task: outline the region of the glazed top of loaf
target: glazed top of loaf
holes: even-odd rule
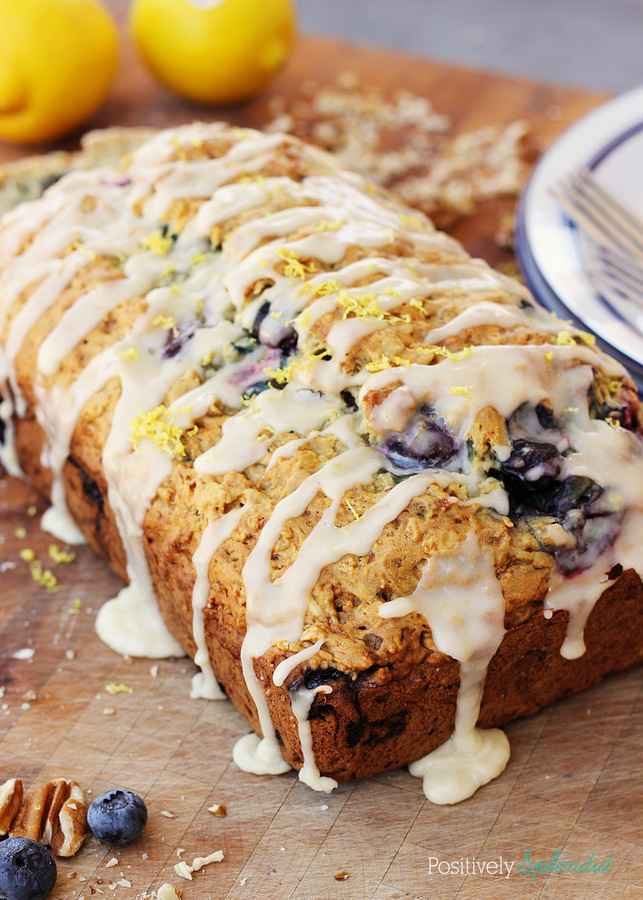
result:
[[[592,337],[540,310],[520,283],[469,257],[459,244],[370,183],[339,168],[331,157],[288,136],[197,123],[156,134],[120,167],[71,172],[36,199],[6,214],[0,226],[0,334],[3,370],[17,415],[33,411],[47,439],[42,462],[52,471],[52,523],[72,541],[77,537],[66,507],[61,475],[73,441],[90,440],[100,449],[110,500],[125,549],[130,592],[98,618],[105,639],[126,652],[171,653],[179,649],[156,615],[142,541],[143,530],[180,528],[195,571],[193,640],[206,683],[209,665],[201,620],[205,603],[220,603],[243,642],[241,653],[250,687],[253,657],[272,654],[282,682],[309,668],[333,668],[353,676],[374,666],[397,664],[400,672],[429,653],[446,653],[461,661],[491,658],[505,630],[538,610],[564,608],[572,615],[564,654],[582,654],[582,626],[614,567],[635,567],[643,507],[639,398],[624,369],[597,348]],[[209,564],[218,566],[220,597],[206,591]],[[473,610],[471,592],[485,597]],[[258,709],[265,703],[252,685]]]

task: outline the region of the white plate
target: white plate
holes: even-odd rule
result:
[[[556,140],[538,162],[520,200],[517,215],[516,242],[518,259],[529,287],[542,304],[596,335],[602,345],[628,367],[640,385],[643,386],[643,307],[625,301],[615,307],[592,287],[583,268],[583,257],[576,228],[566,216],[551,193],[550,187],[580,165],[590,166],[604,185],[643,218],[643,87],[617,97],[594,110],[575,123]]]

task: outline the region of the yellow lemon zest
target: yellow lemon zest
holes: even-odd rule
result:
[[[470,400],[472,396],[470,388],[463,386],[453,386],[449,389],[449,393],[453,395],[461,395]]]
[[[560,331],[556,336],[556,344],[564,346],[576,346],[576,342],[572,336],[569,331]]]
[[[344,496],[344,501],[356,520],[359,520],[361,517],[347,496]]]
[[[152,320],[152,325],[170,331],[177,331],[175,318],[171,315],[159,314]]]
[[[398,356],[391,358],[387,356],[382,356],[379,360],[368,363],[365,366],[366,370],[373,373],[381,371],[385,369],[404,366],[409,367],[412,365],[411,361],[405,358]]]
[[[145,236],[141,242],[144,249],[150,250],[160,256],[166,255],[172,247],[174,242],[172,237],[168,235],[164,235],[160,229],[156,229]]]
[[[148,412],[137,415],[130,422],[131,438],[133,449],[137,450],[139,442],[144,438],[150,439],[160,451],[175,459],[186,457],[186,452],[181,440],[182,430],[173,423],[174,417],[178,412],[172,413],[165,405],[161,404]]]
[[[441,356],[455,362],[459,361],[473,354],[473,346],[465,346],[462,350],[454,352],[450,351],[446,347],[438,345],[432,348],[435,355]]]
[[[321,233],[331,231],[335,231],[341,229],[345,223],[344,220],[338,220],[323,220],[316,224],[316,226],[312,229],[312,233]]]
[[[75,552],[70,550],[64,550],[56,545],[55,543],[51,543],[48,548],[48,556],[56,563],[70,564],[76,559]]]
[[[586,345],[593,347],[596,345],[596,339],[595,335],[584,331],[579,331],[578,336],[583,340]]]
[[[50,593],[54,593],[61,589],[56,578],[49,569],[44,569],[41,562],[37,559],[32,559],[29,563],[30,572],[33,580],[40,585],[44,587]]]
[[[424,229],[425,226],[421,219],[416,216],[402,213],[400,216],[400,220],[402,224],[406,227],[412,228],[415,227],[419,229]]]
[[[300,364],[295,361],[286,366],[285,368],[275,369],[268,368],[264,369],[267,379],[274,381],[278,384],[285,384],[292,379]]]
[[[295,252],[283,247],[278,250],[276,255],[287,264],[284,270],[284,274],[288,277],[294,279],[305,280],[306,275],[315,273],[318,267],[313,263],[306,264],[299,258]]]
[[[105,692],[111,695],[116,695],[121,693],[125,693],[132,694],[134,689],[128,686],[123,683],[107,683],[104,688]]]

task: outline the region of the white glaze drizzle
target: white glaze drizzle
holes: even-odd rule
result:
[[[503,732],[497,729],[480,730],[476,727],[488,664],[504,638],[504,599],[495,572],[492,551],[479,547],[473,531],[452,550],[426,560],[417,587],[411,595],[382,604],[380,616],[387,618],[418,612],[428,621],[436,649],[460,662],[460,679],[454,732],[447,742],[409,767],[411,773],[423,778],[425,796],[434,803],[449,804],[461,801],[502,772],[509,758],[509,744]]]
[[[337,787],[337,782],[331,778],[321,776],[315,760],[312,742],[312,735],[309,719],[310,709],[317,693],[332,693],[332,688],[328,685],[319,685],[310,689],[303,684],[290,691],[291,708],[297,722],[298,734],[304,762],[298,774],[299,780],[316,790],[329,791]],[[281,686],[292,671],[312,658],[324,643],[324,639],[320,639],[311,645],[283,660],[275,669],[272,680],[277,687]]]
[[[225,540],[230,537],[245,510],[243,506],[226,513],[218,519],[207,524],[193,558],[196,574],[192,596],[193,622],[193,637],[197,647],[193,661],[201,670],[192,678],[192,690],[190,696],[194,698],[215,699],[224,699],[225,695],[218,684],[213,671],[206,641],[204,618],[204,613],[209,599],[210,591],[209,566],[214,554]]]

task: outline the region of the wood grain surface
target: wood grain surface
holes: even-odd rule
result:
[[[95,611],[122,585],[86,548],[79,548],[72,564],[54,563],[49,556],[50,537],[38,528],[44,502],[22,481],[0,476],[0,782],[18,775],[27,784],[58,776],[77,779],[90,799],[109,787],[120,786],[142,793],[149,807],[149,823],[142,837],[126,848],[109,847],[90,837],[76,857],[59,863],[55,898],[145,898],[167,881],[180,887],[184,900],[211,898],[386,900],[449,898],[643,898],[643,775],[640,768],[643,733],[643,670],[615,676],[593,689],[507,727],[513,753],[505,774],[457,807],[436,807],[424,799],[421,782],[401,770],[320,795],[299,783],[295,774],[262,778],[243,773],[230,761],[233,744],[248,726],[229,703],[188,699],[193,665],[189,660],[149,661],[120,658],[101,644],[94,632]],[[307,78],[326,84],[348,68],[364,82],[390,90],[404,88],[431,99],[436,109],[450,116],[457,130],[525,118],[543,148],[564,127],[603,99],[598,95],[491,75],[307,36],[301,38],[291,61],[270,90],[248,106],[225,110],[190,108],[154,85],[125,44],[120,80],[109,103],[90,125],[164,125],[200,118],[227,118],[238,124],[262,125],[271,94],[294,97]],[[225,860],[205,866],[190,882],[175,875],[174,864],[221,849]],[[607,871],[530,873],[527,861],[544,864],[554,858],[563,863],[603,864]],[[460,233],[470,247],[494,249],[484,216],[465,224]],[[57,576],[57,589],[51,593],[31,578],[26,548]],[[26,149],[0,146],[0,161],[19,157]],[[207,809],[218,802],[227,805],[227,817],[217,819]],[[107,693],[109,684],[126,686],[118,694]]]

